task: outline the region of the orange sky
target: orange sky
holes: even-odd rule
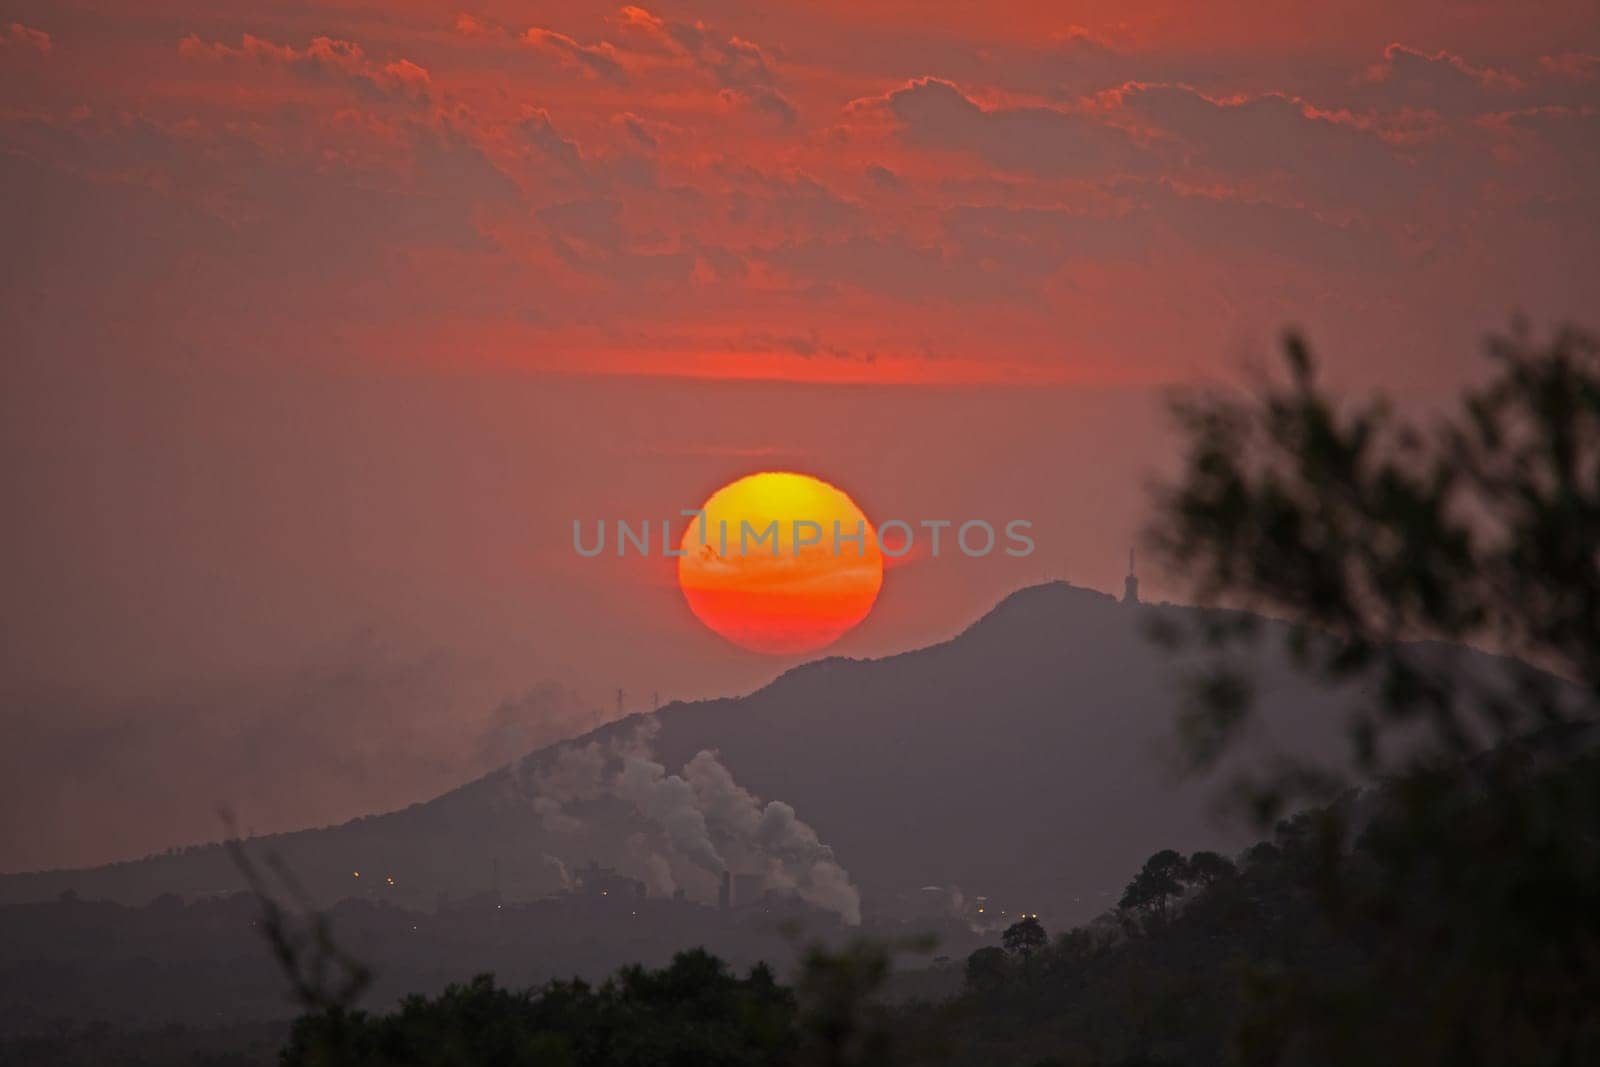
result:
[[[1478,372],[1480,336],[1522,310],[1538,324],[1592,313],[1600,214],[1600,21],[1592,3],[1282,3],[877,4],[486,4],[293,1],[256,10],[182,0],[0,4],[1,455],[13,522],[2,532],[9,603],[0,677],[12,745],[0,747],[0,868],[82,860],[208,834],[217,799],[268,826],[299,825],[409,801],[612,706],[613,695],[708,696],[758,685],[775,671],[692,625],[663,560],[577,567],[566,544],[572,518],[669,516],[755,468],[809,470],[845,488],[873,518],[1030,518],[1041,532],[1037,560],[909,561],[887,575],[879,606],[839,651],[871,655],[945,637],[1013,586],[1050,574],[1115,589],[1151,475],[1168,460],[1161,389],[1233,377],[1289,323],[1305,326],[1337,383],[1432,403]]]

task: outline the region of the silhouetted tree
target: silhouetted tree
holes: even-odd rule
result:
[[[980,992],[991,992],[1004,985],[1010,973],[1010,960],[1006,952],[1001,948],[990,946],[976,950],[968,956],[965,967],[965,981],[968,989]]]
[[[1207,887],[1237,874],[1236,867],[1232,861],[1213,851],[1202,851],[1191,854],[1186,864],[1183,881],[1191,884]]]
[[[1048,937],[1044,928],[1036,916],[1026,916],[1007,928],[1002,934],[1002,945],[1008,953],[1026,959],[1045,947],[1048,943]]]
[[[1216,395],[1187,399],[1176,409],[1188,445],[1182,478],[1158,495],[1158,516],[1147,539],[1174,572],[1190,578],[1198,601],[1289,620],[1284,645],[1296,667],[1330,683],[1358,680],[1373,698],[1350,707],[1348,751],[1315,761],[1279,754],[1266,775],[1240,782],[1264,825],[1270,825],[1291,801],[1330,799],[1350,783],[1339,767],[1352,765],[1360,775],[1408,772],[1563,719],[1594,714],[1600,683],[1600,474],[1600,351],[1591,337],[1568,330],[1541,347],[1522,330],[1490,344],[1497,374],[1486,386],[1466,392],[1457,411],[1427,431],[1398,416],[1383,398],[1356,405],[1338,402],[1320,387],[1309,348],[1297,336],[1286,339],[1287,384],[1265,382],[1254,401]],[[1210,767],[1245,733],[1255,708],[1250,676],[1228,652],[1265,636],[1255,616],[1217,611],[1195,636],[1162,629],[1166,640],[1197,636],[1218,653],[1194,679],[1196,700],[1180,726],[1196,767]],[[1469,643],[1523,657],[1495,676],[1463,669],[1459,653]],[[1582,694],[1565,689],[1555,676],[1578,681]],[[1384,743],[1403,730],[1410,744]],[[1451,642],[1418,647],[1419,639]]]
[[[1257,974],[1238,1041],[1255,1062],[1600,1063],[1600,759],[1595,758],[1600,689],[1600,352],[1592,338],[1569,330],[1538,344],[1521,328],[1491,344],[1495,375],[1427,429],[1402,417],[1385,400],[1344,404],[1323,391],[1305,343],[1287,339],[1288,383],[1265,382],[1253,401],[1215,395],[1187,401],[1178,410],[1188,449],[1181,478],[1163,493],[1150,541],[1172,570],[1193,580],[1196,599],[1216,608],[1194,632],[1159,631],[1176,645],[1195,638],[1208,651],[1179,732],[1195,768],[1214,768],[1249,736],[1256,690],[1241,651],[1279,634],[1291,664],[1349,695],[1346,750],[1307,757],[1276,752],[1234,783],[1264,827],[1295,803],[1325,804],[1281,825],[1274,845],[1246,855],[1246,877],[1270,893],[1255,906],[1283,913],[1299,887],[1313,888],[1317,919],[1338,932],[1337,947],[1313,962],[1300,939],[1283,945],[1297,971]],[[1515,655],[1491,672],[1463,665],[1467,643]],[[1348,789],[1381,777],[1382,787],[1357,798]],[[1260,614],[1289,624],[1263,626]]]
[[[396,1012],[386,1015],[310,1013],[300,1017],[280,1061],[284,1067],[412,1067],[451,1063],[539,1067],[548,1064],[594,1067],[665,1064],[701,1064],[737,1067],[791,1064],[798,1038],[794,993],[776,983],[770,970],[759,966],[741,980],[724,963],[700,949],[677,954],[670,965],[657,971],[633,965],[598,987],[579,980],[552,982],[538,989],[516,992],[497,987],[490,976],[483,975],[464,985],[452,985],[437,997],[408,996]]]
[[[891,1062],[891,1037],[885,1009],[876,997],[890,972],[891,946],[862,938],[838,951],[815,947],[804,955],[798,988],[803,1062],[824,1067],[883,1067]]]
[[[1118,906],[1125,911],[1134,911],[1147,919],[1166,920],[1170,902],[1182,894],[1188,867],[1182,856],[1174,850],[1168,849],[1153,854],[1125,889]]]

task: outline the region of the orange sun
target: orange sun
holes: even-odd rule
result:
[[[841,490],[819,479],[798,473],[762,472],[736,480],[713,493],[684,534],[678,568],[679,583],[691,610],[707,627],[741,647],[769,654],[794,654],[814,651],[830,644],[867,617],[883,581],[883,561],[875,531],[859,507]]]

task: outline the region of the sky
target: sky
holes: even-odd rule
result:
[[[1175,443],[1163,410],[1174,389],[1237,386],[1290,325],[1305,330],[1337,387],[1441,404],[1483,370],[1482,337],[1521,313],[1540,328],[1592,315],[1600,224],[1600,16],[1591,3],[1097,3],[489,4],[340,0],[241,5],[0,0],[0,492],[0,571],[7,607],[0,651],[0,871],[101,862],[219,836],[219,804],[259,832],[327,823],[424,799],[544,743],[629,709],[754,689],[796,662],[737,649],[693,621],[665,558],[578,558],[572,520],[673,518],[738,476],[765,469],[811,472],[845,489],[872,519],[1029,520],[1039,548],[1030,559],[910,556],[890,564],[875,611],[831,652],[876,656],[950,637],[1013,588],[1049,577],[1114,591]],[[1182,584],[1147,575],[1150,596]]]

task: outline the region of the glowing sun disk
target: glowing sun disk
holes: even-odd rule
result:
[[[692,612],[710,629],[743,648],[774,654],[797,654],[826,647],[863,620],[871,610],[883,582],[883,561],[875,531],[859,507],[843,491],[815,477],[791,472],[761,472],[731,482],[713,494],[684,534],[678,568],[679,583]]]

